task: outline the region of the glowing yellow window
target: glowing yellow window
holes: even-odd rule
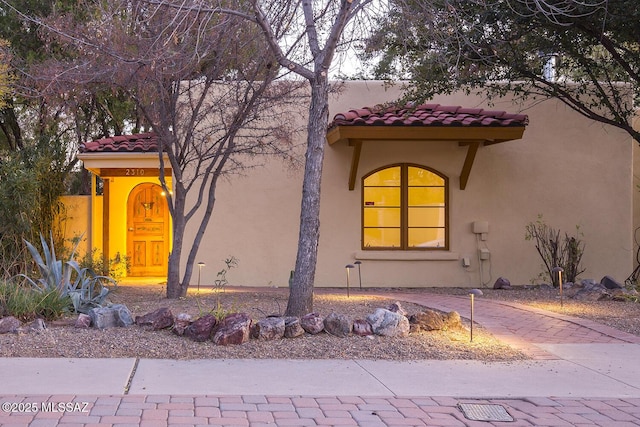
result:
[[[362,249],[448,249],[447,232],[447,178],[439,173],[425,167],[407,164],[388,166],[372,172],[363,178],[362,211]]]

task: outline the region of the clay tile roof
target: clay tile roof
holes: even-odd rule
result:
[[[140,134],[117,136],[84,143],[80,145],[79,150],[82,153],[113,152],[158,152],[157,135],[154,133],[142,133]]]
[[[411,105],[399,106],[377,106],[351,110],[345,113],[336,114],[333,120],[329,125],[329,129],[339,126],[470,126],[502,127],[517,126],[526,126],[528,122],[528,116],[523,114],[512,114],[502,111],[484,110],[480,108],[464,108],[460,106],[445,106],[437,104],[424,104],[416,106]]]

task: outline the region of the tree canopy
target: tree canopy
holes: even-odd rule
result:
[[[97,90],[121,93],[134,103],[146,128],[157,135],[160,182],[164,190],[172,220],[173,243],[168,266],[167,297],[174,298],[184,296],[190,283],[195,260],[215,205],[217,182],[222,176],[241,173],[244,168],[257,166],[252,157],[259,155],[288,156],[292,127],[278,119],[290,104],[296,107],[298,82],[274,82],[280,69],[256,27],[242,18],[194,8],[177,8],[167,4],[151,4],[146,1],[114,0],[107,3],[84,2],[81,7],[91,18],[78,17],[74,14],[53,14],[43,25],[55,43],[72,48],[75,54],[67,58],[46,60],[34,73],[41,92],[47,96],[80,94]],[[191,221],[195,223],[195,237],[185,236],[186,225]],[[172,177],[164,176],[165,167],[171,169]],[[187,260],[183,266],[183,252]]]
[[[0,39],[0,109],[4,108],[7,104],[7,98],[10,93],[10,83],[12,79],[10,72],[10,65],[9,67],[10,59],[9,44],[6,40]]]
[[[440,93],[449,93],[462,88],[468,92],[483,90],[490,98],[512,93],[524,99],[558,98],[574,110],[591,119],[623,129],[640,143],[640,133],[631,125],[640,82],[640,5],[636,0],[573,0],[561,1],[539,0],[391,0],[395,6],[389,15],[381,19],[381,25],[368,42],[367,58],[378,60],[375,71],[379,78],[408,78],[411,82],[406,98],[421,101]]]

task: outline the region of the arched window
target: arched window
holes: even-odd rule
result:
[[[362,194],[362,249],[373,249],[417,250],[422,249],[448,249],[448,182],[447,177],[438,172],[423,166],[408,164],[397,164],[375,170],[363,177]]]

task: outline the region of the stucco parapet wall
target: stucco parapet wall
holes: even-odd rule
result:
[[[458,252],[444,251],[417,251],[413,252],[403,251],[358,251],[353,254],[354,259],[359,260],[382,261],[456,261],[460,259]]]

